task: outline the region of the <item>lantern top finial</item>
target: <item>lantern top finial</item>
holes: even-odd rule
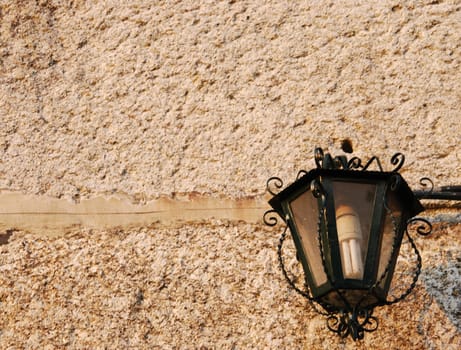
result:
[[[350,170],[360,170],[365,171],[375,162],[379,172],[385,172],[378,157],[374,156],[367,161],[365,165],[362,165],[362,160],[358,157],[354,157],[348,160],[347,156],[343,155],[337,156],[333,158],[329,153],[324,153],[323,148],[317,147],[314,152],[314,157],[317,168],[328,169],[332,169],[339,170],[337,169]],[[402,167],[404,163],[405,159],[404,155],[401,153],[395,153],[391,159],[391,164],[395,166],[390,172],[398,172]]]

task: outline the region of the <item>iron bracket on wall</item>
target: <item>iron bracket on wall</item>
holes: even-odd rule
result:
[[[435,190],[434,188],[434,184],[432,180],[426,177],[425,177],[420,180],[420,184],[424,187],[428,187],[428,189],[426,190],[413,191],[414,195],[419,199],[438,200],[461,200],[461,186],[457,185],[443,186]]]

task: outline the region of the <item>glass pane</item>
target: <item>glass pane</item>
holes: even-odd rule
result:
[[[363,279],[364,269],[370,232],[376,192],[376,185],[370,184],[355,183],[340,181],[334,181],[333,185],[337,232],[340,251],[343,276],[348,279]]]
[[[291,202],[290,205],[296,227],[299,233],[299,239],[300,239],[315,285],[319,286],[327,282],[327,278],[325,274],[321,257],[318,239],[318,233],[317,229],[318,225],[318,208],[317,199],[313,196],[311,192],[306,192],[301,195]]]
[[[395,194],[391,192],[387,197],[387,206],[390,211],[391,212],[385,211],[385,217],[381,247],[380,258],[378,272],[377,277],[379,285],[383,288],[385,283],[386,279],[383,275],[392,257],[392,249],[395,238],[395,232],[397,228],[400,223],[401,217],[401,210],[399,202],[395,196]]]

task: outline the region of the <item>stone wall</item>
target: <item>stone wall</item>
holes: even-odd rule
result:
[[[305,299],[289,288],[279,269],[276,251],[279,232],[256,225],[215,221],[207,224],[189,225],[174,229],[160,229],[153,227],[99,231],[81,229],[72,231],[59,238],[47,238],[41,235],[19,232],[13,233],[8,244],[0,246],[0,305],[2,312],[0,319],[0,343],[2,348],[62,349],[309,349],[458,349],[461,344],[460,303],[460,225],[436,226],[433,237],[417,239],[424,263],[420,280],[410,297],[397,305],[379,308],[374,312],[379,320],[379,329],[357,342],[339,337],[327,330],[325,317],[316,313]],[[303,288],[292,245],[287,242],[285,251],[287,269],[298,277],[298,287]],[[396,274],[397,282],[396,289],[409,286],[409,277],[403,272]]]
[[[267,178],[276,174],[288,182],[301,170],[313,167],[312,150],[318,145],[338,155],[343,139],[351,140],[356,155],[366,159],[377,154],[386,169],[392,168],[389,160],[396,151],[407,155],[402,174],[414,189],[422,176],[430,176],[437,185],[461,184],[461,94],[461,1],[258,1],[47,1],[0,1],[0,200],[11,193],[20,196],[34,196],[56,204],[56,210],[88,200],[118,196],[129,206],[144,206],[155,200],[188,200],[196,197],[235,202],[263,197]],[[83,218],[71,227],[62,227],[58,237],[48,237],[42,227],[24,231],[25,226],[0,223],[0,343],[2,348],[237,348],[302,348],[453,349],[461,347],[459,303],[460,245],[459,205],[451,204],[451,213],[436,217],[433,210],[425,214],[437,223],[435,235],[417,241],[423,253],[424,269],[414,294],[399,306],[379,309],[380,328],[357,344],[328,333],[323,319],[299,296],[288,288],[277,266],[276,247],[280,229],[269,230],[250,220],[199,220],[163,227],[152,217],[152,224],[91,229]],[[24,221],[32,220],[33,211],[24,214]]]
[[[192,191],[214,195],[223,194],[235,197],[263,193],[266,178],[276,173],[289,178],[300,168],[312,166],[311,153],[316,145],[336,151],[342,138],[350,138],[359,156],[389,157],[398,150],[407,156],[406,176],[414,185],[422,174],[447,183],[460,179],[459,117],[461,82],[461,14],[459,1],[380,1],[377,5],[364,1],[346,1],[327,3],[315,1],[192,1],[132,1],[128,4],[116,1],[77,2],[27,1],[3,2],[1,9],[0,77],[1,145],[1,188],[59,197],[83,197],[103,193],[125,193],[137,200]]]

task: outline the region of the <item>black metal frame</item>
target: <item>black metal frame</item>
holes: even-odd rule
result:
[[[437,192],[434,188],[434,184],[432,180],[428,177],[424,177],[420,179],[420,184],[424,187],[429,187],[428,189],[422,190],[414,191],[415,196],[419,199],[424,199],[445,200],[461,200],[461,186],[442,186]]]
[[[348,161],[345,155],[333,158],[317,147],[315,154],[316,169],[310,171],[300,170],[296,181],[283,190],[283,181],[277,177],[271,177],[267,182],[267,190],[274,196],[269,202],[273,208],[264,214],[264,222],[270,226],[275,226],[278,222],[276,214],[287,224],[279,240],[278,251],[279,262],[284,276],[290,286],[310,301],[316,311],[327,316],[327,327],[342,337],[350,336],[355,340],[364,338],[364,332],[372,332],[378,328],[378,320],[372,315],[374,307],[396,303],[407,297],[415,287],[421,270],[421,256],[409,232],[410,227],[416,222],[420,223],[416,231],[420,235],[429,235],[432,229],[430,222],[424,219],[411,217],[424,210],[417,199],[461,199],[461,186],[442,187],[441,192],[434,192],[433,182],[426,178],[421,179],[420,183],[424,188],[431,184],[429,190],[412,192],[406,183],[397,172],[403,165],[405,157],[399,152],[390,159],[394,169],[389,172],[384,172],[380,160],[373,156],[364,166],[359,158],[355,157]],[[330,258],[325,260],[325,256],[339,256],[339,251],[329,252],[329,245],[323,247],[322,243],[327,240],[327,232],[336,232],[336,222],[331,216],[333,200],[325,198],[325,191],[322,186],[330,186],[317,180],[324,177],[345,179],[362,183],[368,179],[373,183],[378,183],[376,195],[384,197],[384,209],[373,214],[382,217],[385,211],[391,216],[395,232],[393,245],[389,261],[381,276],[377,276],[378,271],[364,271],[364,278],[376,281],[371,287],[365,283],[357,283],[356,287],[366,289],[376,297],[376,303],[362,307],[352,306],[345,300],[346,308],[337,308],[322,299],[322,295],[328,291],[334,290],[340,298],[344,280],[338,282],[331,277],[331,273],[335,276],[342,276],[341,264],[334,264]],[[318,237],[323,267],[329,283],[312,291],[308,286],[314,286],[306,257],[299,256],[305,272],[305,291],[299,289],[290,278],[285,268],[282,253],[282,246],[286,236],[287,228],[290,228],[294,242],[298,251],[303,249],[302,244],[296,234],[295,224],[286,213],[291,213],[289,202],[306,191],[306,186],[311,186],[310,190],[318,200],[319,208],[318,229]],[[397,260],[399,247],[404,234],[409,242],[417,260],[411,284],[401,295],[389,300],[386,295],[376,294],[376,287],[386,278],[384,290],[388,290],[392,277],[386,274],[392,273]],[[399,188],[401,204],[408,210],[408,216],[404,217],[401,224],[395,221],[385,199],[387,188],[393,191]],[[377,252],[381,243],[371,242],[372,246],[370,251]],[[380,171],[366,171],[374,162]],[[381,221],[374,218],[373,222],[377,225],[383,225]],[[407,227],[398,227],[405,222]],[[324,311],[320,310],[316,305],[320,305]],[[355,282],[347,279],[348,284]],[[375,204],[375,209],[380,205]],[[374,260],[373,266],[377,265]]]

